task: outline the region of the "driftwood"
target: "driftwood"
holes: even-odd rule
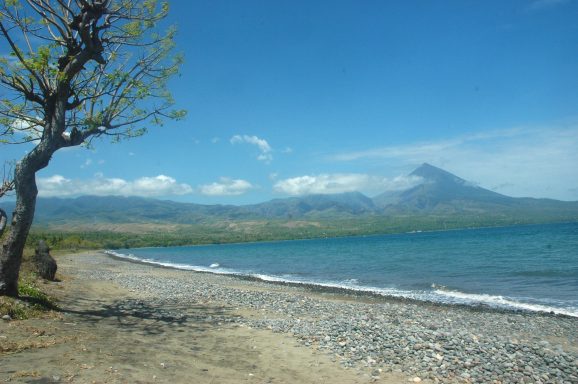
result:
[[[33,262],[36,268],[37,273],[43,278],[49,280],[54,281],[57,268],[57,264],[53,257],[49,253],[50,250],[47,244],[42,240],[40,240],[36,249],[34,257]]]

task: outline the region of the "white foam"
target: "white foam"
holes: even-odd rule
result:
[[[519,309],[536,312],[552,312],[569,316],[578,317],[578,308],[562,308],[540,304],[529,303],[506,297],[500,295],[478,294],[466,293],[458,291],[438,289],[433,291],[436,295],[450,299],[450,302],[466,304],[484,304],[493,307],[500,308]]]
[[[215,269],[219,267],[211,267],[195,266],[187,264],[183,264],[166,262],[161,262],[156,260],[141,258],[135,256],[131,254],[128,255],[108,250],[103,252],[118,258],[128,259],[134,261],[141,263],[170,268],[182,270],[187,270],[199,272],[207,272],[211,273],[227,275],[231,275],[236,274],[235,272],[222,269]]]
[[[442,285],[431,284],[432,291],[413,291],[394,288],[387,288],[364,286],[359,286],[357,279],[348,279],[341,283],[337,283],[330,281],[321,281],[301,280],[289,277],[280,277],[271,275],[255,273],[245,273],[238,271],[221,268],[218,263],[214,263],[207,267],[165,262],[155,260],[139,258],[131,254],[127,255],[109,250],[103,252],[119,258],[129,259],[136,262],[170,268],[223,275],[232,275],[251,278],[267,282],[315,286],[347,290],[355,292],[375,294],[387,297],[393,297],[449,304],[478,305],[482,304],[490,307],[508,309],[561,314],[578,318],[578,307],[563,308],[539,304],[528,303],[498,295],[464,293],[459,291],[448,290]]]

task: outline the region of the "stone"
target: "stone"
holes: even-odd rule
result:
[[[36,249],[33,258],[33,263],[39,276],[47,280],[54,281],[57,268],[57,264],[53,257],[50,254],[50,250],[47,244],[42,240],[40,240]]]
[[[2,320],[9,321],[11,320],[11,317],[10,316],[6,314],[7,315],[3,315],[2,318]]]

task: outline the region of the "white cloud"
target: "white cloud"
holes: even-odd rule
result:
[[[22,140],[29,141],[36,144],[40,142],[42,135],[43,130],[42,127],[30,121],[22,119],[15,119],[10,125],[12,133],[18,138],[13,141],[15,142],[19,142]]]
[[[21,131],[25,131],[29,129],[32,125],[31,123],[25,120],[20,119],[16,119],[12,122],[11,126],[14,130]]]
[[[236,196],[244,194],[250,190],[255,188],[251,183],[245,180],[239,179],[232,179],[222,177],[218,182],[210,183],[212,184],[201,185],[198,189],[201,194],[209,196]]]
[[[578,167],[574,164],[578,164],[578,126],[570,127],[520,128],[501,130],[462,136],[436,141],[413,143],[406,145],[375,148],[362,151],[335,155],[330,160],[351,162],[370,159],[374,163],[382,160],[384,167],[409,170],[425,162],[433,164],[481,186],[510,196],[546,197],[567,200],[578,200]]]
[[[92,165],[93,162],[92,159],[88,158],[90,159],[86,159],[85,162],[79,167],[82,169],[86,168]]]
[[[382,190],[379,192],[397,191],[401,191],[409,189],[423,182],[423,178],[416,176],[405,175],[401,175],[393,178],[387,178],[383,179]]]
[[[378,193],[382,192],[407,189],[421,183],[421,178],[417,177],[399,176],[391,179],[387,178],[364,174],[354,174],[330,174],[308,175],[285,179],[275,183],[274,188],[276,192],[295,196],[299,195],[316,194],[331,194],[356,191],[368,193]]]
[[[258,147],[260,153],[256,158],[261,161],[268,162],[272,161],[272,148],[265,139],[262,139],[256,136],[242,135],[234,135],[230,140],[231,144],[239,144],[244,143],[254,145]]]
[[[98,173],[91,180],[78,180],[68,179],[60,175],[55,175],[43,178],[38,178],[37,182],[40,196],[47,197],[67,197],[85,195],[92,195],[105,196],[112,195],[152,197],[189,194],[193,192],[193,188],[186,184],[178,184],[175,179],[168,176],[160,175],[153,177],[144,177],[131,181],[118,178],[105,178],[102,174]]]
[[[529,9],[534,11],[558,6],[569,2],[569,0],[532,0],[529,6]]]
[[[502,141],[527,135],[528,131],[517,128],[515,129],[493,131],[473,134],[435,141],[412,143],[407,145],[395,146],[389,146],[369,149],[363,151],[343,153],[332,156],[332,160],[339,161],[350,161],[368,158],[373,159],[379,158],[388,159],[402,158],[408,161],[423,162],[422,159],[440,155],[445,152],[474,143]]]
[[[159,175],[154,177],[144,177],[137,179],[131,183],[131,187],[133,190],[133,194],[139,194],[147,196],[172,195],[182,195],[190,193],[193,191],[191,187],[186,184],[178,184],[174,178],[163,175]]]

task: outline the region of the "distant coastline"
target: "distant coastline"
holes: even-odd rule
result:
[[[318,194],[280,198],[253,205],[206,205],[138,197],[106,196],[82,196],[74,198],[38,198],[33,229],[35,233],[58,234],[70,237],[80,235],[86,244],[66,244],[70,248],[131,248],[147,246],[163,246],[301,239],[399,233],[425,231],[551,223],[578,222],[578,201],[510,197],[476,186],[457,176],[429,164],[423,164],[407,176],[421,180],[419,184],[400,191],[388,191],[372,198],[356,191],[331,194]],[[15,203],[3,201],[0,206],[9,213]],[[63,246],[54,241],[52,247]]]

